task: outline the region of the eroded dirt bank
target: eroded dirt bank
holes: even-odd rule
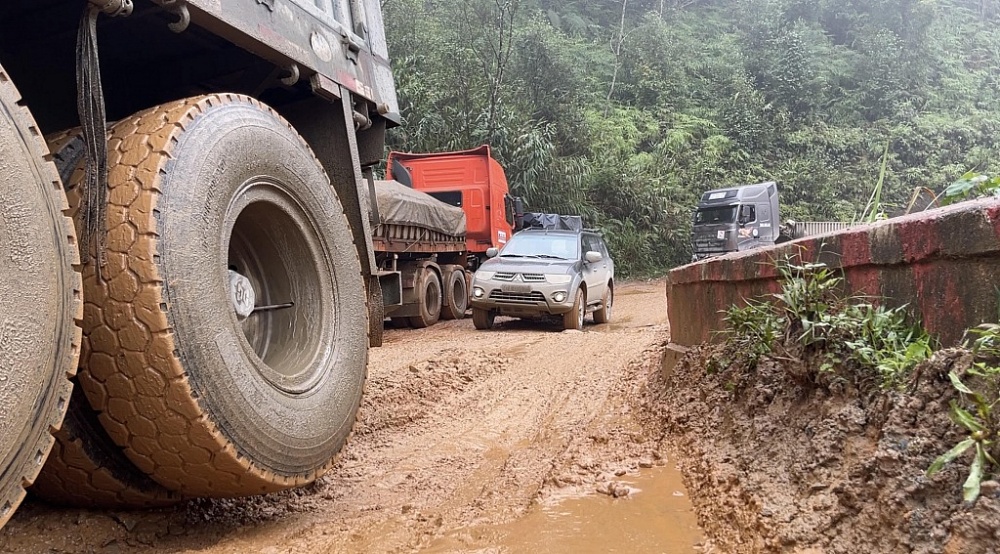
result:
[[[601,489],[610,496],[630,494],[623,482],[641,469],[666,465],[668,457],[662,422],[650,419],[649,379],[658,374],[659,349],[667,339],[662,283],[622,285],[616,300],[613,324],[575,333],[512,321],[502,323],[492,332],[475,332],[470,320],[443,323],[426,330],[387,330],[385,347],[371,351],[369,384],[356,434],[332,473],[308,489],[248,499],[197,501],[159,512],[116,512],[56,509],[30,500],[0,534],[0,552],[210,552],[214,553],[407,552],[424,549],[445,537],[452,546],[438,551],[507,551],[462,530],[502,525],[520,518],[540,504]]]
[[[948,370],[964,371],[972,360],[960,351],[944,351],[918,367],[906,393],[882,395],[793,382],[787,367],[765,360],[754,373],[730,369],[706,372],[715,351],[705,347],[688,355],[667,375],[658,405],[679,449],[687,454],[681,459],[686,484],[704,530],[710,538],[704,551],[732,553],[989,553],[1000,551],[1000,485],[993,481],[983,483],[982,495],[973,506],[962,504],[962,485],[970,468],[968,456],[929,479],[924,474],[935,458],[965,438],[948,418],[948,404],[956,395],[947,377]]]

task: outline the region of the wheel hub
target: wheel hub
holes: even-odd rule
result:
[[[256,293],[251,282],[248,278],[233,270],[229,270],[230,294],[230,298],[237,316],[242,320],[247,318],[253,313],[256,302]]]

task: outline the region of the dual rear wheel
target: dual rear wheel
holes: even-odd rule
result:
[[[84,345],[78,379],[87,404],[109,439],[105,445],[68,432],[67,445],[87,452],[88,463],[69,466],[62,455],[52,463],[52,485],[82,471],[106,489],[127,485],[128,493],[102,497],[114,505],[147,505],[189,496],[234,496],[267,492],[309,483],[328,469],[352,432],[365,380],[369,327],[360,264],[344,211],[325,172],[304,140],[276,113],[251,98],[235,95],[211,95],[170,103],[119,121],[109,132],[108,251],[94,254],[84,270]],[[111,451],[124,456],[148,482],[106,479],[108,464],[97,464]],[[70,503],[97,504],[83,498]]]

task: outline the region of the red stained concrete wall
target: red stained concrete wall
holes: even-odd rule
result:
[[[1000,200],[969,202],[824,235],[802,239],[773,247],[731,254],[680,267],[668,273],[667,301],[672,343],[689,346],[712,340],[716,332],[724,327],[722,311],[746,298],[757,298],[780,290],[773,261],[800,253],[806,261],[819,260],[833,267],[843,268],[848,291],[884,298],[887,306],[907,305],[944,347],[958,344],[966,328],[985,322],[997,322],[998,300],[996,287],[1000,287]]]

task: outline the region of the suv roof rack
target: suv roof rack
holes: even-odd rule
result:
[[[546,213],[528,212],[521,215],[518,230],[531,229],[537,229],[570,231],[581,232],[584,230],[582,217],[577,215],[566,215]]]

